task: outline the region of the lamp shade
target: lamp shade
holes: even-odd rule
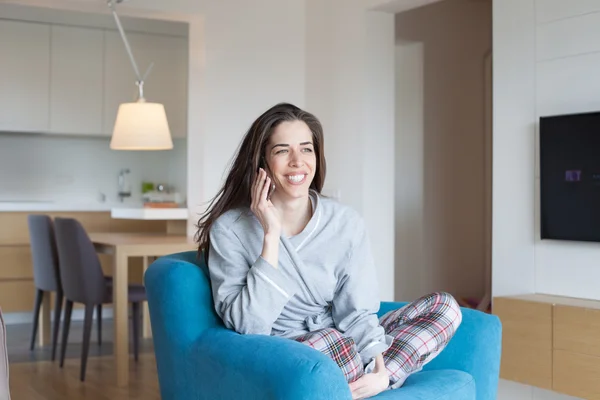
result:
[[[110,148],[116,150],[166,150],[174,148],[169,128],[165,110],[163,104],[142,101],[130,103],[123,103],[119,107],[111,141]]]

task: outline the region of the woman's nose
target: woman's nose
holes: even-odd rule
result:
[[[294,152],[291,156],[290,162],[290,166],[295,167],[299,167],[303,165],[305,163],[303,163],[301,155],[296,152]]]

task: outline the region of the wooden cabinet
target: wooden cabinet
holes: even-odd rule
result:
[[[600,347],[600,306],[595,301],[582,306],[555,304],[554,309],[554,322],[553,326],[554,346],[554,389],[564,393],[570,393],[575,396],[588,399],[600,399]]]
[[[171,133],[174,138],[186,137],[187,114],[187,40],[180,37],[164,35],[133,33],[127,33],[127,37],[141,74],[144,75],[149,66],[153,61],[153,67],[144,85],[144,97],[150,102],[156,102],[164,104]],[[107,134],[112,134],[118,108],[121,103],[134,101],[137,97],[136,77],[119,33],[115,31],[106,31],[104,43],[105,92],[104,101],[104,125]]]
[[[503,327],[501,374],[502,378],[578,397],[594,400],[600,400],[600,382],[597,378],[600,374],[600,301],[596,301],[538,294],[495,298],[493,304],[493,313],[500,317]]]
[[[51,25],[51,69],[50,112],[50,132],[73,134],[87,134],[98,135],[103,133],[103,42],[104,38],[102,30],[55,25]]]
[[[505,379],[519,382],[525,384],[547,389],[551,389],[552,385],[552,308],[551,304],[505,298],[496,298],[493,305],[494,313],[501,318],[503,329],[501,375]]]
[[[33,279],[32,258],[30,247],[26,245],[4,245],[0,247],[0,263],[0,280],[29,280]]]
[[[0,130],[10,131],[46,132],[49,128],[50,53],[50,26],[46,24],[6,20],[0,20]]]
[[[33,308],[35,296],[35,288],[33,284],[33,280],[9,280],[5,281],[0,281],[0,303],[3,313],[33,311]]]
[[[580,398],[585,399],[600,399],[600,381],[598,378],[600,375],[600,359],[595,356],[561,350],[554,350],[553,386],[553,390]]]

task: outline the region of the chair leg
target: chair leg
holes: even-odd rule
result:
[[[70,326],[72,310],[73,306],[73,302],[67,299],[65,308],[65,312],[63,324],[62,340],[61,347],[60,367],[63,368],[64,362]]]
[[[139,327],[140,321],[140,304],[141,303],[137,302],[132,303],[133,319],[133,333],[134,355],[134,359],[137,363],[139,352],[139,337],[140,331]]]
[[[97,307],[97,337],[98,345],[102,345],[102,304],[98,304]]]
[[[51,360],[54,361],[56,356],[56,351],[58,340],[59,329],[61,316],[63,298],[63,294],[62,290],[58,290],[56,295],[55,302],[55,308],[53,329],[52,342],[52,351]]]
[[[83,382],[85,379],[87,360],[89,350],[89,346],[91,333],[92,322],[93,318],[94,306],[93,304],[86,304],[85,307],[84,328],[83,337],[83,343],[81,356],[80,379]]]
[[[30,344],[30,350],[34,350],[35,341],[37,333],[39,320],[39,314],[41,306],[43,299],[44,292],[40,289],[36,289],[36,295],[34,307],[34,316],[33,325]]]

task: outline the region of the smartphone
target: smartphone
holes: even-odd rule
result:
[[[271,183],[268,194],[267,195],[267,200],[270,200],[273,193],[275,189],[275,185],[273,181],[273,177],[272,176],[269,169],[267,168],[266,163],[264,159],[264,157],[261,157],[260,167],[264,169],[267,174],[267,176],[271,179]]]

